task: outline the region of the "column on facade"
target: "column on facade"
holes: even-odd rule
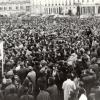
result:
[[[52,13],[55,13],[54,6],[52,9]]]
[[[84,14],[88,13],[87,12],[87,8],[86,5],[84,9],[86,10],[84,10]]]
[[[58,7],[58,15],[59,13],[59,5]]]
[[[83,7],[81,7],[81,15],[83,15]]]
[[[80,15],[82,15],[82,7],[80,7]]]
[[[47,6],[47,13],[45,14],[48,14],[49,13],[48,8]]]
[[[98,7],[99,6],[95,5],[95,13],[97,16],[98,12]]]
[[[88,5],[87,10],[87,14],[90,14],[90,10],[89,12],[90,8]]]
[[[44,12],[47,13],[46,10],[47,12],[47,8],[44,8]]]
[[[95,6],[93,6],[93,14],[95,14]]]
[[[51,13],[49,14],[52,14],[52,6],[51,9]]]
[[[45,14],[46,12],[46,8],[44,8]]]
[[[54,8],[53,6],[52,11],[52,13],[55,13]]]
[[[92,6],[91,9],[91,13],[93,16],[94,12],[94,6]]]
[[[98,6],[98,14],[100,14],[100,6]]]
[[[81,15],[83,15],[83,7],[81,7]]]
[[[93,10],[93,6],[91,6],[90,8],[90,12],[92,15]]]
[[[48,7],[49,14],[48,12],[49,15],[50,13],[50,7]]]
[[[56,9],[58,15],[58,6]]]
[[[86,11],[84,10],[86,10],[84,6],[83,9],[83,13],[84,15]]]

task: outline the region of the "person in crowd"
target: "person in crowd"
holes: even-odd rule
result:
[[[42,83],[39,87],[40,91],[37,97],[37,100],[52,100],[50,98],[50,94],[46,91],[43,84]]]
[[[24,89],[24,93],[23,94],[20,98],[20,100],[35,100],[33,96],[33,95],[28,94],[28,87],[25,87]]]
[[[7,96],[6,95],[4,100],[19,100],[19,98],[16,92],[15,88],[12,88],[11,87],[10,92]]]
[[[48,80],[49,87],[47,89],[48,93],[49,92],[51,100],[57,100],[59,98],[58,95],[58,90],[57,86],[54,81],[54,78],[52,77],[51,76]]]
[[[35,92],[36,82],[36,73],[30,65],[29,68],[29,74],[28,72],[27,77],[32,84],[32,88],[33,94]]]
[[[7,79],[7,85],[4,91],[5,91],[5,97],[10,94],[10,90],[13,88],[15,90],[16,90],[16,86],[13,84],[11,79]]]
[[[88,100],[87,96],[86,95],[86,91],[82,88],[81,90],[80,88],[79,95],[80,93],[79,100]]]
[[[67,80],[63,82],[62,88],[64,92],[64,100],[69,100],[70,96],[70,93],[74,91],[76,88],[74,81],[73,82],[71,74],[68,74],[67,76]]]
[[[86,18],[83,19],[71,16],[70,18],[64,17],[54,17],[48,16],[44,17],[40,16],[24,16],[28,18],[26,18],[20,17],[23,19],[19,19],[19,17],[13,18],[11,15],[10,18],[4,15],[0,20],[0,41],[4,41],[3,47],[4,55],[4,69],[5,73],[3,77],[0,75],[2,81],[2,77],[3,78],[3,82],[1,84],[1,92],[3,93],[4,97],[9,95],[9,93],[11,98],[13,94],[9,92],[12,87],[17,89],[17,91],[18,97],[25,96],[26,96],[27,92],[24,92],[24,88],[25,88],[29,87],[28,92],[29,95],[31,95],[36,98],[40,99],[41,95],[42,93],[43,95],[43,99],[47,94],[46,98],[52,97],[51,91],[56,91],[56,85],[59,91],[58,96],[64,95],[64,100],[72,99],[75,100],[74,96],[78,94],[75,90],[77,90],[78,86],[74,86],[81,81],[83,81],[87,96],[91,93],[90,89],[95,86],[95,82],[98,82],[100,79],[100,67],[99,69],[100,63],[100,28],[100,19],[96,17]],[[66,74],[71,74],[71,76],[73,72],[75,75],[74,77],[79,77],[79,82],[77,82],[77,78],[73,81],[72,81],[71,77],[67,76],[68,79],[66,81]],[[53,77],[55,80],[55,84],[52,83],[50,77]],[[18,79],[13,76],[18,76],[19,79]],[[49,82],[48,84],[48,80],[49,78]],[[49,64],[52,63],[52,65]],[[64,91],[64,93],[61,92]],[[83,91],[82,94],[84,94]],[[72,85],[71,87],[69,86]],[[50,94],[47,93],[49,92]]]

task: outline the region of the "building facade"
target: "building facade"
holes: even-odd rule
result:
[[[77,14],[80,15],[95,15],[100,14],[100,0],[96,1],[98,0],[52,0],[48,1],[50,0],[45,0],[44,10],[45,14],[64,14],[65,15],[71,13],[75,15]]]
[[[65,15],[70,14],[77,15],[75,14],[80,15],[96,15],[100,14],[100,0],[0,0],[0,14],[3,15],[19,14],[24,13],[39,14],[58,14]]]
[[[0,15],[6,15],[17,14],[26,13],[30,13],[31,9],[30,1],[26,0],[15,0],[17,1],[13,0],[3,0],[5,1],[0,1]]]

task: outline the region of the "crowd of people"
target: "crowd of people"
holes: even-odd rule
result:
[[[4,66],[5,72],[1,78],[0,91],[0,100],[37,100],[74,100],[99,100],[100,96],[100,41],[100,36],[99,32],[100,24],[100,19],[95,17],[81,19],[76,17],[68,17],[70,18],[63,17],[59,18],[59,17],[54,18],[53,16],[45,17],[37,16],[39,17],[32,17],[28,16],[27,18],[19,19],[10,18],[6,18],[6,20],[1,21],[0,26],[0,40],[4,42]]]

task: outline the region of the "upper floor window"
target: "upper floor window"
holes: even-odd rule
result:
[[[3,10],[2,6],[1,8],[0,6],[0,10]]]
[[[20,6],[21,11],[23,8],[23,6]]]
[[[79,2],[79,0],[78,0],[78,4]]]
[[[30,6],[26,6],[26,11],[30,11]]]
[[[20,9],[18,8],[20,7],[16,6],[16,10]]]
[[[9,10],[12,10],[12,7],[9,7]]]
[[[7,7],[4,7],[4,10],[7,10]]]

